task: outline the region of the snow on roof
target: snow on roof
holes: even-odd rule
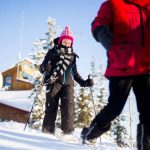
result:
[[[27,90],[25,91],[0,91],[0,103],[10,106],[20,109],[27,111],[30,111],[33,104],[33,99],[31,98],[32,99],[27,98],[30,96],[31,92],[31,90]]]
[[[26,60],[32,63],[33,63],[35,62],[31,59],[29,58],[25,58],[21,61],[25,61]]]
[[[1,72],[4,72],[13,68],[16,66],[17,66],[17,64],[22,62],[27,61],[31,63],[32,64],[36,63],[31,59],[29,58],[25,58],[23,59],[22,59],[13,64],[8,68]]]

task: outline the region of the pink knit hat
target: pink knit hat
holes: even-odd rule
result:
[[[59,46],[60,45],[63,39],[70,39],[72,42],[73,45],[73,34],[69,26],[66,26],[63,32],[62,32],[58,41]]]

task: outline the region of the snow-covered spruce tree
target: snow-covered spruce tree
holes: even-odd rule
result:
[[[74,95],[75,109],[74,118],[75,126],[78,127],[77,125],[79,113],[80,112],[79,101],[78,99],[79,95],[80,88],[78,84],[75,82],[74,83]]]
[[[102,64],[101,63],[100,67],[97,68],[95,63],[94,58],[92,58],[91,67],[91,72],[92,72],[91,74],[92,78],[94,81],[94,85],[91,89],[91,91],[93,95],[93,97],[95,108],[96,113],[100,112],[104,106],[105,104],[106,106],[106,99],[107,99],[106,95],[105,84],[106,80],[103,74],[102,68]]]
[[[99,88],[98,86],[99,93],[97,95],[97,111],[99,112],[103,109],[107,102],[106,100],[107,98],[106,88],[105,87],[106,79],[103,74],[102,68],[102,64],[101,63],[99,70],[101,71],[98,72],[98,76]]]
[[[95,60],[94,62],[94,57],[92,57],[91,66],[90,71],[91,69],[91,78],[92,78],[94,82],[94,86],[89,88],[91,96],[92,104],[93,102],[94,115],[96,115],[98,111],[97,108],[97,95],[99,91],[99,82],[98,73],[96,67]]]
[[[33,103],[32,110],[29,121],[29,127],[39,129],[41,126],[43,121],[45,106],[45,88],[42,84],[42,80],[43,76],[39,71],[34,77],[34,81],[33,83],[34,87],[31,94],[33,98],[34,102]],[[34,49],[32,54],[30,54],[31,58],[34,62],[34,67],[38,69],[36,70],[39,70],[39,66],[42,62],[44,57],[48,50],[48,49],[53,47],[53,40],[56,35],[57,31],[56,24],[55,26],[55,21],[53,18],[49,17],[48,20],[48,27],[49,29],[47,33],[46,34],[47,37],[44,39],[39,39],[34,42],[35,49]]]
[[[101,111],[107,103],[108,95],[107,97],[106,86],[106,79],[103,74],[103,66],[102,64],[98,65],[98,68],[96,65],[94,59],[92,59],[91,66],[91,70],[92,74],[91,74],[94,81],[94,86],[90,89],[92,89],[93,99],[94,99],[93,102],[95,104],[93,104],[95,107],[95,113],[96,111],[95,115]],[[110,132],[105,132],[107,133],[103,134],[103,137],[105,134],[105,138],[109,139],[107,140],[112,140],[111,135],[110,137]]]
[[[92,120],[95,115],[95,110],[96,112],[95,108],[94,99],[94,93],[93,88],[89,87],[85,88],[82,88],[78,86],[74,86],[75,92],[75,105],[76,103],[75,108],[75,125],[78,127],[82,127],[87,125],[88,126]],[[93,71],[92,74],[90,74],[90,78],[94,78],[94,74],[95,75],[93,72],[95,71],[94,69],[91,71]],[[93,62],[93,68],[95,64]]]
[[[87,90],[85,89],[87,88],[81,88],[79,92],[79,96],[77,97],[76,106],[76,121],[75,123],[77,127],[82,127],[87,125],[88,126],[92,120],[93,116],[93,107],[90,95],[89,95]]]
[[[114,137],[115,142],[116,142],[119,147],[129,147],[129,142],[128,144],[129,138],[129,137],[126,129],[124,125],[123,124],[124,120],[125,122],[125,115],[124,117],[122,113],[121,115],[116,118],[112,123],[112,125],[111,130]]]
[[[41,127],[43,116],[44,107],[45,99],[45,95],[44,91],[43,86],[41,83],[41,76],[39,75],[40,76],[36,76],[33,83],[34,85],[34,89],[33,87],[32,92],[30,96],[31,97],[33,97],[33,103],[34,101],[31,111],[31,113],[29,121],[29,127],[36,129],[39,129],[40,125]]]

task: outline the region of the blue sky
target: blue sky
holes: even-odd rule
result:
[[[74,49],[77,54],[81,57],[77,60],[78,70],[81,75],[86,76],[90,73],[90,66],[92,57],[94,57],[96,64],[105,63],[106,65],[106,56],[105,51],[101,45],[101,44],[97,43],[92,36],[91,31],[91,23],[96,15],[98,10],[100,6],[103,1],[99,0],[76,0],[72,1],[68,0],[0,0],[0,53],[1,51],[0,60],[0,72],[5,70],[17,61],[17,56],[20,51],[22,55],[22,59],[29,57],[29,53],[31,53],[34,47],[33,43],[36,39],[45,37],[45,34],[48,30],[48,26],[47,21],[48,17],[55,18],[57,25],[63,29],[66,25],[70,25],[71,28],[74,34]],[[23,33],[21,29],[22,24],[23,16],[24,17]],[[20,47],[20,40],[21,42],[22,43]]]

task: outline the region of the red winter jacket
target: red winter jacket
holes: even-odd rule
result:
[[[111,48],[109,49],[107,54],[108,58],[108,66],[106,70],[105,75],[106,77],[115,76],[127,76],[141,74],[146,74],[150,73],[150,0],[110,0],[103,3],[100,8],[97,15],[94,20],[92,24],[92,33],[96,29],[101,26],[101,25],[106,26],[109,28],[113,35],[113,39]]]

